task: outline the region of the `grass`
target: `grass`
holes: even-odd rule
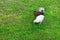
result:
[[[60,40],[60,0],[0,0],[0,40]],[[40,8],[42,5],[45,9],[45,18],[43,23],[41,24],[36,24],[32,23],[34,18],[33,12],[34,10],[38,10],[39,6]]]

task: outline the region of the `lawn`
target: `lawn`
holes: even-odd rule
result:
[[[0,40],[60,40],[60,0],[0,0]],[[45,15],[44,13],[45,17],[45,18],[42,24],[34,24],[33,22],[34,17],[35,18],[33,14],[34,10],[38,10],[39,6],[40,8],[41,6],[45,8]]]

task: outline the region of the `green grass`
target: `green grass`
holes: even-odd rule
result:
[[[0,0],[0,40],[60,40],[60,0]],[[36,24],[32,23],[34,18],[33,12],[34,10],[38,10],[39,6],[40,8],[41,6],[45,8],[45,18],[43,23],[41,24]]]

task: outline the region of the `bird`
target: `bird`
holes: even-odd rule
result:
[[[38,11],[34,11],[35,13],[34,14],[36,17],[34,21],[32,22],[37,23],[42,23],[44,19],[44,10],[46,10],[42,7],[40,7]]]

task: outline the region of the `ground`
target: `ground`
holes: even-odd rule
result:
[[[60,40],[60,0],[0,0],[0,40]],[[34,24],[33,22],[34,18],[35,18],[33,14],[34,10],[38,10],[39,7],[44,7],[45,9],[45,15],[44,13],[45,18],[42,24]]]

